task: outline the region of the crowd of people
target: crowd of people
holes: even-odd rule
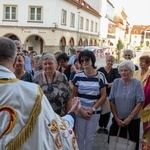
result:
[[[106,57],[106,65],[99,68],[95,67],[96,57],[92,51],[79,47],[75,49],[75,53],[70,57],[59,50],[55,53],[45,52],[39,54],[35,51],[28,52],[27,50],[23,50],[23,47],[20,41],[14,40],[4,37],[0,37],[0,96],[0,112],[2,112],[0,119],[3,120],[0,130],[0,150],[17,148],[25,150],[30,149],[45,150],[49,149],[76,150],[92,150],[93,145],[93,140],[96,129],[98,134],[104,133],[104,134],[108,135],[108,144],[111,137],[112,136],[116,135],[120,126],[121,128],[120,136],[126,138],[129,131],[129,139],[136,143],[136,150],[139,150],[140,122],[143,122],[143,131],[142,150],[148,150],[145,148],[150,147],[149,136],[150,138],[150,126],[149,122],[150,98],[150,57],[147,55],[139,57],[139,67],[132,62],[133,55],[132,50],[124,50],[124,60],[115,69],[113,66],[115,60],[114,56],[110,55]],[[102,105],[108,99],[111,111],[104,114],[101,111]],[[107,126],[112,112],[113,117],[111,123],[110,130]],[[98,125],[99,125],[99,129],[97,130]]]

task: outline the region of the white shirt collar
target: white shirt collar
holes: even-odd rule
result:
[[[7,78],[10,79],[16,78],[15,74],[7,68],[1,65],[0,66],[0,79],[4,78],[7,79]]]

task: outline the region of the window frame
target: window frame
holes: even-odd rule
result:
[[[81,15],[80,17],[80,29],[83,29],[84,23],[84,19]]]
[[[91,26],[90,31],[93,32],[93,29],[94,23],[95,22],[91,21]]]
[[[86,30],[89,31],[89,19],[86,19]]]
[[[70,27],[75,27],[75,15],[76,14],[72,13],[70,15]]]
[[[29,6],[29,21],[32,22],[42,22],[43,20],[43,7],[41,6]],[[37,11],[37,9],[40,9],[41,13],[40,14],[40,18],[41,16],[40,20],[37,19],[38,15],[39,15]],[[34,15],[34,19],[31,18],[32,13],[31,15],[31,9],[34,9],[35,11],[33,15]]]
[[[63,9],[62,8],[61,17],[61,25],[66,25],[67,23],[67,11]]]
[[[98,30],[98,24],[99,23],[95,22],[95,32],[99,31]]]
[[[18,6],[16,5],[4,5],[3,10],[3,16],[4,20],[9,21],[17,21],[18,19]],[[9,18],[6,18],[6,8],[9,7],[10,9],[10,13],[9,11],[10,15],[9,13]],[[15,11],[15,19],[12,18],[13,13],[12,10],[13,6],[16,10]]]

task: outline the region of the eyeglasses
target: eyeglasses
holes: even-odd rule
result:
[[[88,57],[85,58],[80,60],[82,64],[85,60],[85,62],[88,62],[92,59]]]
[[[129,54],[125,54],[125,56],[132,56]]]

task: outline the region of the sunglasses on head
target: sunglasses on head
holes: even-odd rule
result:
[[[83,59],[81,59],[81,63],[83,63],[84,61],[87,62],[88,62],[92,59],[88,57],[87,57]]]

